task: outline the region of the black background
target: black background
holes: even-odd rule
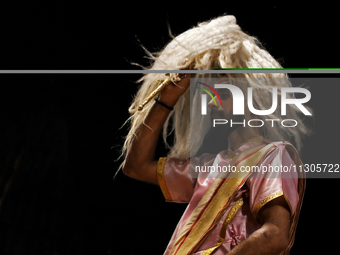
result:
[[[38,130],[48,122],[53,126],[60,126],[66,141],[67,166],[59,169],[61,176],[67,176],[67,182],[59,184],[70,188],[58,201],[48,199],[48,183],[52,177],[45,179],[37,174],[44,184],[37,185],[38,193],[30,193],[32,188],[22,188],[28,197],[45,194],[47,198],[42,203],[54,203],[63,213],[54,215],[56,224],[66,225],[57,235],[54,246],[65,254],[69,253],[90,254],[162,254],[186,205],[166,203],[158,187],[132,180],[119,173],[116,180],[112,179],[121,161],[116,161],[127,127],[121,127],[128,116],[127,108],[137,87],[136,80],[140,78],[140,74],[0,74],[2,126],[5,134],[10,129],[19,140],[27,135],[25,127],[31,125]],[[97,1],[85,2],[50,1],[42,3],[12,1],[0,3],[0,69],[65,70],[69,69],[140,70],[133,62],[146,66],[150,64],[140,44],[152,51],[159,51],[169,40],[167,24],[176,36],[200,22],[225,14],[235,15],[241,28],[249,34],[258,37],[266,49],[286,68],[339,68],[338,14],[336,8],[326,5],[300,7],[287,3],[263,5],[258,2],[248,3],[194,2],[189,6],[169,2],[153,4],[125,2],[110,3]],[[296,235],[296,242],[290,254],[298,254],[313,247],[313,254],[329,252],[336,248],[337,234],[336,229],[340,227],[337,208],[338,179],[308,179],[305,198]],[[322,86],[313,86],[310,90],[313,96],[309,105],[314,108],[314,134],[305,141],[302,158],[305,163],[339,163],[337,145],[339,141],[337,116],[339,88],[335,86],[326,91]],[[20,223],[33,238],[39,235],[39,226],[24,227],[25,223]],[[42,129],[47,134],[39,133],[35,137],[54,137],[54,129]],[[290,75],[294,77],[336,77],[336,75]],[[36,145],[48,144],[50,140],[46,139]],[[66,236],[72,236],[77,241],[68,241]],[[21,211],[29,210],[30,202]],[[16,130],[20,130],[20,135],[16,135]],[[14,130],[13,125],[21,127]]]

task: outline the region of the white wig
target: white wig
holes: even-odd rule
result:
[[[212,70],[216,68],[281,68],[280,64],[266,51],[260,45],[256,38],[250,36],[243,32],[237,24],[234,16],[227,15],[216,18],[208,22],[203,22],[176,37],[158,54],[148,54],[154,61],[152,66],[147,70],[176,70],[188,68],[189,64],[194,63],[197,70]],[[196,142],[196,149],[201,143],[209,128],[201,123],[205,122],[201,119],[190,120],[190,93],[189,89],[179,99],[164,126],[163,137],[165,141],[169,134],[174,130],[174,141],[170,149],[169,157],[185,159],[196,153],[190,147],[190,127],[189,122],[195,122],[195,127],[200,127],[199,136],[201,140]],[[254,107],[258,109],[267,109],[271,106],[270,101],[272,97],[268,84],[273,85],[273,80],[277,81],[276,87],[291,86],[286,74],[272,73],[237,73],[233,74],[220,74],[219,77],[232,79],[241,78],[252,79],[248,86],[254,87],[253,96],[255,102]],[[131,115],[129,119],[130,129],[123,146],[122,155],[126,154],[139,127],[143,122],[154,102],[150,102],[142,111],[135,111],[138,106],[157,86],[157,80],[164,79],[165,73],[148,73],[138,81],[142,83],[129,109]],[[294,142],[297,147],[301,148],[301,135],[308,132],[302,121],[298,121],[299,125],[294,128],[270,128],[271,122],[266,123],[264,135],[269,140],[286,140]],[[287,109],[287,118],[300,120],[297,114],[299,109]],[[279,109],[269,117],[280,119]],[[176,74],[170,74],[171,80],[176,81]],[[196,77],[206,77],[210,74],[197,74]],[[196,111],[200,107],[193,107]]]

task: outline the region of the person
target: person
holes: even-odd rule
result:
[[[271,122],[266,122],[263,126],[254,128],[244,125],[220,125],[214,129],[204,115],[197,114],[197,98],[201,98],[203,90],[194,89],[197,83],[189,81],[198,78],[212,78],[211,74],[204,72],[194,74],[190,72],[183,74],[172,74],[148,73],[139,81],[143,84],[138,91],[130,108],[131,115],[129,119],[130,128],[123,147],[124,160],[122,164],[123,174],[135,179],[159,185],[167,202],[189,203],[174,232],[164,254],[178,255],[183,254],[288,254],[292,246],[305,189],[305,179],[303,173],[290,171],[273,173],[263,171],[264,167],[277,166],[296,166],[302,164],[296,147],[300,149],[302,145],[301,140],[309,131],[300,118],[298,110],[293,107],[287,109],[286,117],[297,120],[298,124],[295,128],[274,127]],[[263,49],[257,39],[244,33],[237,24],[234,16],[226,15],[199,24],[174,38],[157,56],[150,54],[155,61],[149,70],[210,70],[218,68],[280,68],[281,66],[268,52]],[[271,73],[225,73],[214,75],[220,81],[228,81],[244,91],[249,87],[253,87],[253,102],[259,109],[268,109],[273,95],[269,85],[278,87],[291,86],[288,78],[285,74]],[[256,116],[248,111],[242,116],[233,116],[233,97],[228,89],[216,90],[215,98],[208,103],[210,118],[239,121],[241,117],[247,120],[251,118],[264,119],[269,116]],[[148,104],[141,110],[136,109],[159,85],[159,80],[169,76],[172,82],[161,90],[156,100]],[[155,159],[157,145],[161,133],[170,150],[167,156]],[[196,175],[192,175],[196,166],[211,167],[235,167],[237,171],[225,173],[218,171],[201,171]],[[257,173],[250,171],[239,172],[242,166],[263,166],[262,170]],[[276,110],[270,115],[273,119],[282,120],[279,104]],[[174,137],[172,145],[167,141],[172,132]],[[212,142],[222,146],[205,146]]]

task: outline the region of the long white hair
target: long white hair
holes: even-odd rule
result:
[[[216,68],[281,68],[280,64],[262,47],[257,39],[244,33],[237,24],[234,16],[226,15],[199,24],[174,38],[163,50],[155,54],[148,53],[153,62],[152,66],[147,70],[176,70],[188,68],[189,64],[194,63],[197,70],[212,70]],[[164,126],[163,137],[165,141],[170,133],[174,131],[174,141],[170,148],[169,157],[181,159],[186,159],[195,154],[190,147],[190,125],[199,126],[198,137],[203,138],[210,127],[202,123],[208,123],[202,118],[190,119],[190,116],[199,116],[193,112],[201,107],[190,107],[190,96],[194,96],[193,103],[200,93],[193,95],[193,91],[187,90],[179,99]],[[127,122],[130,126],[122,150],[122,157],[126,154],[140,125],[142,125],[154,102],[150,102],[142,111],[135,111],[139,104],[156,88],[158,80],[164,79],[166,73],[147,73],[139,81],[141,85],[129,109],[131,115]],[[218,74],[217,77],[234,79],[241,78],[251,79],[248,85],[258,89],[254,89],[253,96],[257,109],[268,109],[271,105],[271,90],[268,85],[276,81],[278,87],[291,86],[286,74],[274,73],[236,73],[232,74]],[[271,122],[266,122],[264,136],[269,140],[285,140],[294,142],[297,148],[301,148],[301,135],[308,133],[308,129],[303,124],[298,115],[298,108],[288,108],[286,118],[295,119],[300,123],[294,128],[270,128]],[[269,117],[282,120],[279,113],[279,108]],[[206,77],[211,75],[208,73],[196,74],[196,77]],[[202,144],[202,138],[195,143],[195,148]],[[171,80],[176,81],[176,74],[170,74]]]

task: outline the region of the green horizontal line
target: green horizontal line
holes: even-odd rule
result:
[[[340,68],[309,68],[309,70],[340,70]]]
[[[213,70],[245,70],[243,71],[250,70],[340,70],[340,68],[216,68]]]

